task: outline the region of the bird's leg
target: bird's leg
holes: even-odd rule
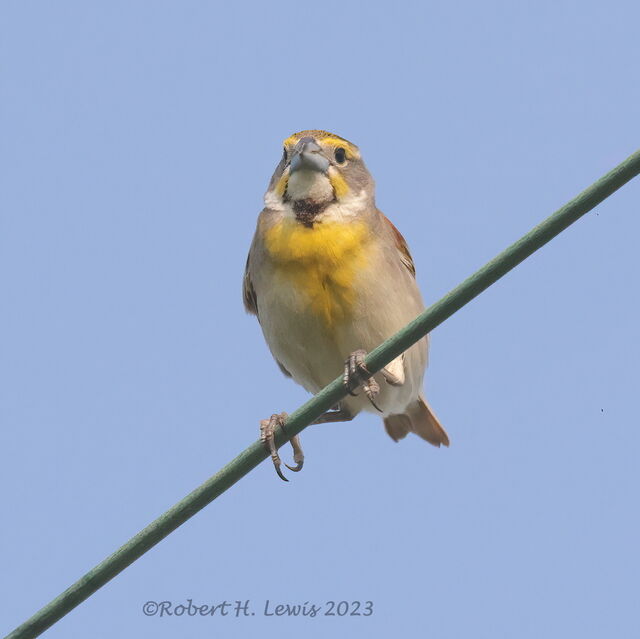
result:
[[[289,466],[288,464],[284,464],[292,471],[294,472],[298,472],[303,469],[304,461],[304,455],[303,451],[301,447],[299,435],[295,435],[290,441],[294,452],[293,458],[296,465],[295,467]]]
[[[278,475],[283,481],[288,481],[281,472],[281,461],[275,443],[275,431],[278,426],[282,427],[287,414],[273,414],[270,418],[260,421],[260,439],[270,453],[273,464]]]
[[[278,426],[285,432],[285,423],[288,416],[287,413],[274,414],[268,419],[260,421],[260,439],[270,453],[273,464],[278,475],[283,481],[288,481],[281,471],[281,460],[275,442],[275,433]],[[304,455],[301,446],[299,436],[297,435],[290,440],[294,453],[294,457],[295,467],[285,464],[289,469],[295,472],[299,472],[302,468],[304,463]]]
[[[376,404],[374,400],[376,396],[380,391],[379,385],[375,379],[367,369],[365,363],[366,351],[360,349],[353,352],[345,362],[343,381],[348,392],[352,395],[355,388],[361,385],[367,397],[371,403],[378,411],[383,412]]]

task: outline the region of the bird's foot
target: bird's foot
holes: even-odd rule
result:
[[[345,362],[343,381],[346,388],[350,395],[356,395],[353,391],[361,385],[367,397],[371,403],[378,411],[383,412],[374,401],[380,390],[380,386],[367,368],[365,364],[366,351],[361,349],[353,352]]]
[[[288,417],[287,413],[281,413],[279,414],[274,414],[268,419],[260,420],[260,439],[269,452],[277,474],[283,481],[288,481],[281,471],[281,460],[275,442],[275,433],[278,426],[285,432],[285,422]],[[290,439],[294,454],[295,468],[286,464],[284,465],[294,472],[298,472],[303,468],[304,460],[304,455],[301,446],[299,436],[297,435]]]

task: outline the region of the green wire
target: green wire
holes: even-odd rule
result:
[[[638,151],[593,184],[456,287],[404,328],[370,353],[366,359],[367,368],[374,374],[562,231],[640,173],[640,151]],[[221,494],[269,456],[261,442],[256,441],[218,472],[150,524],[12,632],[4,639],[25,639],[38,636]],[[300,432],[315,419],[338,403],[346,394],[341,378],[337,378],[290,416],[287,422],[287,438],[280,431],[275,439],[281,446],[287,439]]]

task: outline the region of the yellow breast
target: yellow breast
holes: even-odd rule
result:
[[[366,266],[367,258],[366,246],[369,236],[368,226],[360,222],[334,222],[316,223],[311,229],[294,220],[284,220],[266,230],[264,240],[267,251],[276,266],[277,273],[302,296],[309,310],[321,318],[329,328],[350,317],[356,296],[355,281],[357,273]]]

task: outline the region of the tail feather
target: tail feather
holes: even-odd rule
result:
[[[396,442],[405,437],[411,430],[411,421],[408,415],[404,414],[396,414],[384,418],[384,422],[385,428],[390,437]]]
[[[384,420],[385,429],[392,439],[397,441],[405,437],[409,432],[413,432],[435,446],[449,446],[449,439],[445,430],[424,398],[420,398],[408,407],[406,413],[387,416]]]

